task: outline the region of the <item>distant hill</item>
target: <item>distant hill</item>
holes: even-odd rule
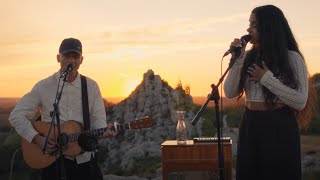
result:
[[[244,98],[241,98],[238,102],[238,99],[236,98],[231,99],[224,97],[219,100],[219,104],[220,106],[220,102],[222,99],[223,107],[233,107],[244,103]],[[192,99],[193,97],[193,102],[198,105],[202,106],[206,101],[207,99],[207,97],[193,96]],[[210,102],[208,106],[210,107],[214,106],[214,101]]]
[[[0,98],[0,108],[3,108],[15,106],[17,102],[18,102],[20,98]],[[124,97],[104,97],[103,99],[107,100],[108,102],[112,102],[110,103],[116,104],[120,102],[126,98]]]
[[[3,110],[9,110],[13,108],[19,100],[21,98],[0,98],[0,112],[3,112]],[[226,97],[222,98],[224,108],[225,107],[227,107],[237,105],[238,103],[242,103],[243,100],[240,100],[240,102],[237,101],[237,98],[232,99],[224,98]],[[114,104],[117,104],[127,98],[125,97],[106,97],[102,98],[104,99],[108,102],[110,102]],[[207,97],[201,96],[192,96],[193,102],[198,105],[203,105],[207,99]],[[211,107],[213,106],[214,102],[210,102],[208,106]]]
[[[230,99],[225,97],[222,98],[223,104],[223,106],[226,107],[235,106],[243,103],[244,99],[243,98],[238,101],[237,98]],[[195,104],[200,106],[204,104],[207,99],[207,97],[201,96],[192,96],[193,101]],[[117,104],[127,98],[123,97],[105,97],[104,99],[109,102],[114,103],[112,104]],[[214,101],[210,102],[208,106],[211,107],[214,105]],[[221,99],[220,100],[221,102]]]
[[[20,98],[0,98],[0,107],[14,106],[18,101]]]
[[[10,113],[11,111],[14,107],[20,98],[0,98],[0,113]]]

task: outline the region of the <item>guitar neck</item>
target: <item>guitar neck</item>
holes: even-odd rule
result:
[[[91,135],[96,136],[102,136],[108,129],[112,131],[122,132],[128,129],[130,129],[130,123],[126,123],[122,124],[116,124],[116,126],[113,125],[110,129],[107,127],[103,128],[95,129],[89,131]]]
[[[116,131],[118,132],[122,132],[128,129],[130,129],[130,123],[126,123],[122,124],[116,124],[116,129],[114,125],[110,128],[106,127],[105,128],[93,129],[89,131],[89,135],[90,134],[96,137],[102,136],[107,130]],[[72,142],[77,141],[81,133],[72,133],[74,134],[69,134],[68,137],[69,142]]]
[[[106,131],[111,131],[122,132],[128,129],[138,129],[150,127],[152,126],[152,118],[148,117],[150,116],[145,116],[147,117],[140,118],[130,122],[121,124],[115,123],[110,127],[110,126],[108,127],[90,130],[89,132],[84,132],[87,133],[88,133],[96,137],[102,136]],[[73,134],[69,134],[68,137],[69,142],[72,142],[77,141],[81,133],[75,133]]]

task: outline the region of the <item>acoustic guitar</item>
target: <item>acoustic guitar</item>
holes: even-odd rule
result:
[[[30,143],[22,137],[21,143],[22,147],[23,157],[27,165],[34,169],[38,169],[47,167],[51,164],[56,160],[56,156],[58,152],[48,154],[43,152],[40,146],[36,144]],[[70,120],[60,125],[61,134],[65,135],[67,144],[63,149],[63,154],[69,156],[75,156],[81,153],[81,148],[78,144],[78,138],[82,132],[82,125],[76,121]],[[128,129],[138,129],[152,127],[153,122],[151,118],[147,116],[142,118],[136,119],[130,122],[122,124],[115,123],[112,129],[108,129],[107,127],[103,128],[90,130],[89,132],[84,132],[90,134],[96,137],[101,137],[107,130],[113,130],[118,132],[122,132]],[[43,136],[46,136],[49,129],[50,123],[41,121],[37,121],[33,123],[33,126],[38,133]],[[49,136],[49,138],[54,140],[54,142],[57,142],[57,133],[53,132],[58,132],[57,127],[51,129]]]

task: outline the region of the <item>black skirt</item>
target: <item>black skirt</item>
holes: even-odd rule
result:
[[[300,142],[300,137],[298,125],[292,109],[288,107],[284,107],[282,108],[270,111],[253,111],[246,108],[241,121],[240,126],[237,156],[237,163],[236,174],[237,180],[301,180],[301,165]]]

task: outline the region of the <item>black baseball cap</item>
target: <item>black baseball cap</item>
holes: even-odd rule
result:
[[[63,55],[69,52],[75,52],[79,54],[82,54],[82,45],[80,41],[80,40],[73,38],[67,38],[62,41],[59,49],[59,53]]]

